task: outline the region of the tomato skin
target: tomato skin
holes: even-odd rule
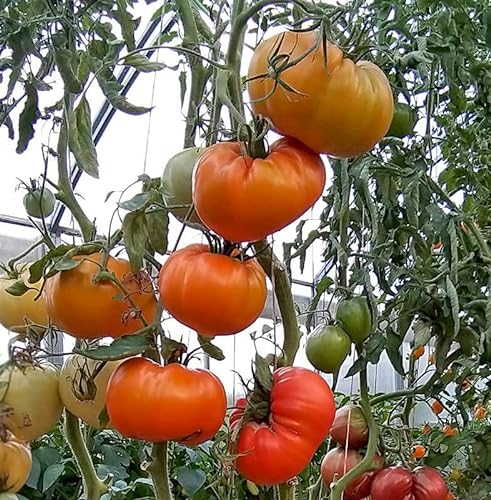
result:
[[[10,331],[21,333],[26,332],[26,317],[33,323],[45,327],[48,325],[48,317],[44,300],[42,296],[35,300],[42,285],[41,281],[34,284],[28,283],[29,275],[29,268],[32,263],[18,264],[15,270],[20,274],[19,278],[11,278],[5,274],[0,277],[0,324]],[[15,283],[18,279],[22,279],[27,286],[34,289],[28,291],[20,296],[13,296],[5,290]]]
[[[411,106],[405,103],[397,102],[394,106],[394,111],[393,116],[389,130],[387,132],[386,136],[402,138],[412,134],[417,121],[417,114]]]
[[[165,309],[178,321],[204,335],[210,336],[235,334],[252,324],[263,311],[267,294],[265,273],[255,259],[242,261],[221,254],[211,253],[207,245],[193,244],[173,253],[162,266],[159,276],[159,284],[160,300]]]
[[[152,442],[175,441],[188,445],[200,444],[212,438],[217,432],[224,421],[227,403],[225,390],[219,379],[211,371],[200,369],[189,369],[177,363],[161,366],[151,360],[143,358],[130,358],[123,362],[115,371],[110,379],[107,390],[106,402],[108,414],[114,428],[120,432],[123,436]]]
[[[394,104],[390,85],[384,73],[372,62],[362,61],[356,63],[345,57],[340,49],[331,43],[327,43],[325,55],[319,31],[296,33],[288,31],[276,35],[264,41],[256,48],[250,63],[248,74],[249,81],[247,87],[254,113],[270,119],[276,131],[286,136],[294,137],[316,152],[344,158],[356,156],[366,153],[386,134],[392,121]],[[268,61],[273,53],[289,56],[290,61],[300,58],[317,44],[317,48],[295,65],[280,73],[280,78],[297,92],[288,91],[278,83],[274,92],[275,82],[271,76],[257,77],[268,74]]]
[[[428,467],[417,467],[412,473],[408,470],[401,466],[394,466],[385,469],[378,473],[372,484],[371,493],[372,500],[445,500],[449,490],[439,472],[432,468]]]
[[[205,225],[227,240],[235,242],[257,241],[285,227],[297,219],[311,207],[319,198],[323,191],[326,179],[325,167],[320,157],[298,142],[292,139],[282,138],[271,145],[268,156],[264,159],[253,159],[245,153],[243,144],[238,142],[223,142],[211,146],[204,151],[196,165],[193,197],[197,213]]]
[[[370,310],[367,301],[365,297],[354,297],[354,298],[343,300],[338,304],[336,312],[336,318],[354,343],[361,344],[369,336],[372,330],[372,323]]]
[[[2,420],[6,427],[18,438],[28,442],[38,438],[51,431],[60,419],[63,407],[59,394],[59,371],[49,363],[44,363],[39,366],[30,366],[22,370],[16,367],[8,367],[0,376],[0,382],[9,382],[4,388],[0,383],[0,400],[5,404],[4,408],[11,408],[14,414]]]
[[[306,354],[309,361],[316,369],[326,373],[336,373],[345,360],[349,353],[351,348],[351,341],[345,331],[338,327],[330,325],[319,325],[313,332],[308,335],[306,343]]]
[[[237,471],[246,479],[258,485],[270,485],[283,483],[300,473],[310,462],[318,447],[327,436],[334,418],[335,402],[331,389],[324,379],[311,370],[299,367],[285,367],[274,370],[272,390],[270,396],[270,414],[267,420],[262,422],[249,421],[239,430],[237,439],[232,449],[233,455],[238,454],[235,463]],[[230,417],[230,426],[232,431],[240,424],[246,403],[246,399],[239,399]]]
[[[203,150],[202,148],[191,147],[179,152],[168,160],[161,178],[161,184],[164,200],[167,206],[171,206],[186,205],[186,207],[169,209],[170,211],[180,222],[184,222],[191,206],[193,202],[192,195],[192,181],[195,164]],[[194,209],[186,220],[189,222],[202,225],[201,220]]]
[[[360,463],[363,457],[355,450],[347,450],[347,454],[343,448],[336,447],[330,450],[325,456],[321,464],[321,474],[324,484],[328,486],[331,484],[336,476],[340,478]],[[363,499],[369,495],[371,485],[377,471],[383,467],[383,458],[379,455],[375,455],[373,463],[373,470],[363,473],[357,478],[350,482],[344,491],[344,500],[359,500]]]
[[[0,491],[7,493],[15,493],[19,491],[27,481],[29,477],[32,465],[32,460],[30,448],[28,444],[17,439],[14,435],[7,431],[6,435],[0,442]]]
[[[99,416],[105,405],[106,399],[106,391],[109,380],[112,374],[121,362],[119,361],[107,361],[102,369],[100,369],[102,362],[90,359],[78,354],[74,354],[67,358],[60,372],[59,388],[60,396],[64,406],[75,416],[97,429],[103,428],[99,421]],[[100,370],[94,378],[94,375],[99,368]]]
[[[348,448],[357,450],[363,447],[367,444],[369,436],[369,431],[367,423],[361,408],[353,405],[346,405],[337,410],[330,434],[333,440],[343,448],[348,440]]]
[[[136,312],[127,298],[121,298],[122,292],[113,282],[106,280],[94,283],[93,278],[99,270],[102,254],[92,254],[88,256],[77,256],[73,259],[82,261],[78,267],[58,273],[52,277],[47,279],[44,294],[47,310],[53,324],[68,334],[74,337],[87,339],[107,336],[115,338],[137,332],[144,326],[141,320],[142,315],[148,324],[156,320],[157,304],[150,278],[144,271],[135,274],[127,260],[108,257],[107,268],[125,287],[138,309]]]
[[[56,199],[53,193],[48,188],[44,187],[45,188],[37,188],[33,190],[29,190],[24,196],[23,201],[24,207],[28,215],[31,217],[40,219],[48,217],[53,213],[55,205]]]

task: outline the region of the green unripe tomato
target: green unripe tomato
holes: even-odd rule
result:
[[[309,361],[316,369],[326,373],[336,373],[350,352],[351,344],[350,338],[344,330],[339,326],[327,325],[320,325],[307,337],[306,346],[306,354]]]
[[[386,135],[389,137],[397,137],[401,138],[413,134],[414,127],[417,121],[417,114],[412,107],[405,103],[397,102],[394,107],[393,117],[390,128]]]
[[[336,318],[344,330],[355,344],[361,344],[370,335],[372,328],[372,323],[370,310],[367,301],[365,297],[356,297],[351,299],[342,300],[338,305],[336,313]]]
[[[54,210],[56,199],[53,193],[48,188],[44,187],[45,188],[36,188],[32,190],[31,189],[24,195],[23,202],[26,211],[29,216],[35,218],[45,218],[51,215]]]
[[[161,178],[161,187],[165,203],[168,207],[177,206],[169,210],[180,222],[184,222],[191,206],[193,202],[192,193],[193,172],[195,164],[200,154],[203,150],[199,148],[188,148],[178,153],[168,160]],[[187,218],[187,222],[203,225],[194,208],[192,212]]]

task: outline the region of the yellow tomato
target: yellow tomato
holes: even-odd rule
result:
[[[27,481],[32,467],[32,460],[29,445],[19,440],[9,432],[7,431],[0,442],[0,489],[3,493],[0,496],[1,499],[4,493],[14,493],[19,491]],[[11,498],[6,495],[4,498]]]

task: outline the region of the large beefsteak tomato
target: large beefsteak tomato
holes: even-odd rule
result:
[[[341,446],[345,446],[347,441],[349,449],[358,449],[363,447],[367,444],[369,436],[369,429],[365,417],[361,408],[353,405],[346,405],[337,410],[330,434],[333,440]]]
[[[299,217],[313,205],[321,195],[325,184],[326,176],[324,164],[319,156],[294,139],[282,138],[271,145],[269,153],[266,158],[252,158],[245,151],[244,144],[237,142],[222,142],[211,146],[202,153],[196,165],[193,198],[197,213],[205,225],[227,240],[235,242],[257,241],[285,227]]]
[[[338,157],[352,157],[366,153],[385,136],[392,122],[394,105],[392,91],[387,78],[380,68],[368,61],[355,62],[345,57],[340,49],[331,43],[324,45],[319,31],[291,32],[279,33],[259,44],[254,53],[249,66],[247,87],[252,103],[253,112],[270,119],[278,132],[297,139],[316,152]],[[297,63],[279,72],[277,80],[271,75],[293,61],[300,59]]]
[[[177,320],[201,334],[211,336],[237,333],[253,323],[263,311],[267,294],[265,273],[255,259],[244,260],[210,252],[207,245],[193,244],[173,253],[161,268],[159,279],[160,301],[167,311]]]
[[[47,279],[44,292],[47,310],[53,324],[65,332],[77,338],[117,337],[134,333],[143,327],[142,318],[149,324],[156,319],[157,303],[150,278],[144,271],[133,273],[129,261],[108,256],[107,270],[119,280],[127,292],[127,297],[114,282],[106,279],[95,283],[94,278],[100,268],[102,254],[92,254],[88,256],[77,256],[73,258],[82,262],[73,269],[62,271]]]
[[[0,491],[16,493],[21,489],[26,482],[30,474],[32,465],[32,460],[30,448],[28,444],[19,440],[12,434],[6,430],[0,441]]]
[[[123,362],[115,371],[109,381],[106,398],[107,411],[113,427],[126,437],[154,442],[177,441],[187,445],[194,445],[202,443],[213,437],[224,421],[227,403],[225,390],[219,379],[211,371],[200,369],[189,369],[177,363],[161,366],[147,358],[132,358]]]
[[[284,367],[276,370],[273,374],[269,416],[263,421],[241,421],[248,401],[244,399],[237,400],[237,408],[231,413],[230,424],[233,432],[238,432],[232,450],[237,456],[235,463],[237,471],[246,479],[260,485],[270,485],[283,483],[297,475],[308,465],[319,446],[327,436],[334,418],[335,402],[331,389],[325,380],[313,371],[299,367]]]
[[[428,467],[418,467],[412,472],[401,466],[393,466],[380,471],[373,481],[371,488],[371,494],[372,500],[446,500],[447,495],[449,490],[441,474],[435,469]]]
[[[321,474],[324,484],[328,486],[332,483],[336,476],[340,478],[360,463],[363,457],[355,450],[347,450],[347,454],[343,448],[336,447],[329,451],[324,458],[321,465]],[[372,470],[362,474],[349,483],[344,492],[344,500],[362,500],[370,494],[370,488],[373,480],[376,474],[383,466],[383,460],[381,456],[376,454],[373,461]],[[385,499],[389,500],[390,496]]]

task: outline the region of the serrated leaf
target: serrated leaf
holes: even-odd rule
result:
[[[163,70],[167,67],[164,63],[152,61],[142,54],[132,54],[124,57],[124,64],[132,67],[136,69],[141,72],[151,72]]]
[[[183,466],[176,469],[175,474],[177,480],[182,487],[190,498],[193,498],[194,496],[201,488],[206,482],[206,474],[199,469],[194,469],[184,466]]]
[[[214,359],[220,361],[224,360],[225,356],[222,350],[217,346],[211,343],[212,337],[206,337],[198,334],[198,340],[200,345],[204,352]]]
[[[124,201],[118,203],[118,206],[123,209],[130,211],[136,211],[141,209],[147,206],[150,201],[154,196],[154,193],[150,192],[144,192],[140,193],[137,193],[134,197],[129,200]]]
[[[353,364],[348,371],[345,376],[345,378],[348,378],[353,376],[358,373],[363,369],[366,364],[366,359],[360,356]]]
[[[255,359],[255,377],[257,381],[260,385],[263,390],[267,391],[271,391],[272,387],[272,375],[269,364],[266,359],[262,357],[258,354],[256,354]]]
[[[118,360],[141,354],[147,350],[150,345],[147,339],[140,335],[127,335],[114,340],[109,346],[98,346],[97,348],[84,350],[76,347],[73,352],[95,360]]]
[[[74,155],[79,167],[86,173],[95,178],[99,178],[99,168],[96,151],[93,139],[92,130],[90,106],[85,96],[83,96],[75,110],[71,114],[69,118],[69,146],[70,150]]]
[[[64,464],[56,463],[51,465],[44,471],[41,491],[44,493],[52,486],[53,486],[63,473],[65,468]]]
[[[167,211],[161,210],[154,210],[145,213],[148,236],[148,241],[153,251],[162,255],[167,251],[168,245],[168,234],[169,216]]]
[[[19,154],[23,153],[27,148],[30,141],[34,135],[34,125],[37,121],[39,115],[38,102],[38,92],[34,85],[28,82],[25,83],[25,88],[27,99],[19,118],[19,134],[16,152]]]
[[[29,278],[29,283],[36,283],[42,278],[45,269],[48,263],[52,260],[64,256],[67,252],[75,247],[74,245],[61,245],[47,252],[42,258],[30,265],[29,270],[30,275]]]
[[[14,296],[21,296],[25,294],[30,288],[25,284],[23,280],[18,280],[15,282],[7,288],[6,287],[6,292]]]
[[[367,361],[373,364],[377,364],[383,351],[385,347],[386,340],[383,335],[377,334],[373,334],[366,340],[364,346],[366,353]]]
[[[60,74],[61,74],[66,90],[73,94],[78,94],[83,91],[83,86],[76,73],[78,68],[73,66],[77,63],[78,56],[77,52],[64,48],[60,47],[55,49],[54,54],[56,63]]]
[[[117,10],[112,12],[113,16],[117,20],[121,27],[123,38],[126,43],[129,50],[133,50],[135,47],[135,39],[134,34],[137,27],[139,23],[138,20],[133,19],[131,15],[128,10],[125,0],[116,0]]]
[[[124,244],[133,270],[137,271],[141,269],[143,265],[143,257],[145,252],[145,248],[148,237],[145,214],[144,212],[139,211],[137,212],[129,212],[124,218],[122,227]]]

